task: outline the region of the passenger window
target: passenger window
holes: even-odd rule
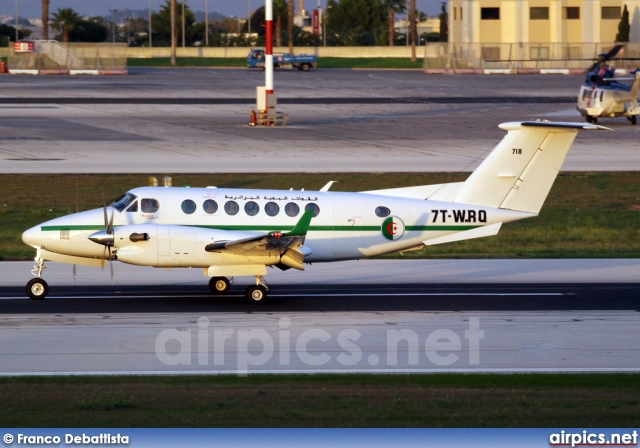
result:
[[[212,200],[208,199],[210,200],[206,200],[203,204],[203,207],[204,211],[208,214],[212,214],[216,213],[218,209],[218,205],[216,201]]]
[[[252,216],[254,216],[258,214],[260,209],[258,204],[256,202],[250,201],[245,204],[244,209],[247,215]]]
[[[136,200],[127,210],[127,212],[137,212],[138,210],[138,203]]]
[[[185,214],[193,214],[196,210],[196,205],[194,201],[188,199],[183,201],[181,206],[182,210]]]
[[[238,204],[234,201],[229,201],[225,203],[224,209],[227,214],[232,216],[237,214],[239,210],[239,208]]]
[[[375,209],[375,214],[379,217],[385,217],[389,216],[391,212],[390,211],[387,207],[380,206]]]
[[[277,203],[273,202],[268,202],[265,206],[265,213],[269,216],[276,216],[279,212],[279,206]]]
[[[159,208],[159,204],[157,200],[153,199],[143,198],[141,201],[141,211],[144,213],[153,213],[157,212]]]
[[[309,210],[313,210],[313,217],[317,217],[320,212],[320,209],[318,205],[314,203],[310,203],[305,206],[305,211]]]
[[[299,206],[296,204],[291,202],[286,204],[285,209],[285,213],[290,217],[294,217],[298,215],[299,213]]]

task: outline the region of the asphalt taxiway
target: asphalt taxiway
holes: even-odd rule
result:
[[[404,71],[321,69],[308,73],[282,70],[275,73],[275,92],[279,98],[279,109],[290,116],[286,128],[248,127],[249,111],[255,107],[256,86],[264,85],[264,73],[241,69],[160,69],[132,68],[128,77],[64,77],[0,76],[0,173],[90,173],[103,172],[164,174],[206,172],[228,173],[251,172],[470,172],[506,133],[497,127],[502,122],[541,119],[584,122],[573,105],[584,76],[554,75],[489,75],[485,76],[425,75],[418,71]],[[599,121],[616,132],[587,132],[579,134],[562,169],[569,171],[604,171],[627,170],[640,166],[640,126],[632,126],[626,119],[603,119]]]

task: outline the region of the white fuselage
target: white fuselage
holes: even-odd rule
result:
[[[306,250],[304,263],[355,259],[419,247],[434,238],[534,216],[536,214],[473,205],[389,196],[381,194],[284,190],[257,190],[243,189],[142,187],[131,190],[128,194],[135,197],[121,211],[112,206],[107,207],[107,215],[113,215],[114,240],[113,251],[119,261],[138,265],[176,267],[201,267],[246,264],[275,265],[280,259],[272,253],[261,251],[241,253],[207,252],[204,248],[209,244],[292,230],[307,207],[318,207],[319,211],[312,219],[304,243]],[[101,259],[105,257],[105,246],[89,240],[89,236],[105,228],[103,209],[95,209],[58,218],[29,229],[23,235],[23,240],[35,248],[76,257]],[[152,212],[142,210],[144,200],[154,200]],[[149,239],[132,241],[132,234],[146,234]]]

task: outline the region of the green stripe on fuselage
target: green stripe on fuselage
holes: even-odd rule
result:
[[[209,229],[243,231],[290,231],[294,227],[290,225],[282,226],[272,225],[268,226],[238,225],[221,225],[217,226],[201,225],[187,225],[189,226]],[[376,231],[380,231],[380,226],[310,226],[308,231],[343,231],[347,232],[352,231],[371,232]],[[481,227],[476,225],[446,226],[434,226],[429,225],[425,226],[406,226],[406,231],[466,231]],[[104,225],[70,225],[48,226],[41,226],[41,231],[65,231],[100,230],[104,229]]]

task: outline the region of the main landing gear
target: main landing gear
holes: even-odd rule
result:
[[[270,289],[262,275],[255,276],[257,283],[246,288],[244,295],[247,300],[252,303],[262,303],[266,301]],[[214,295],[225,295],[229,293],[230,286],[233,281],[233,278],[230,279],[226,277],[212,277],[209,282],[209,288]]]
[[[48,293],[49,289],[47,282],[41,278],[42,272],[44,269],[44,260],[37,256],[36,259],[37,264],[36,264],[31,272],[36,278],[32,279],[27,283],[26,288],[26,292],[30,299],[35,300],[41,300],[45,298]]]

